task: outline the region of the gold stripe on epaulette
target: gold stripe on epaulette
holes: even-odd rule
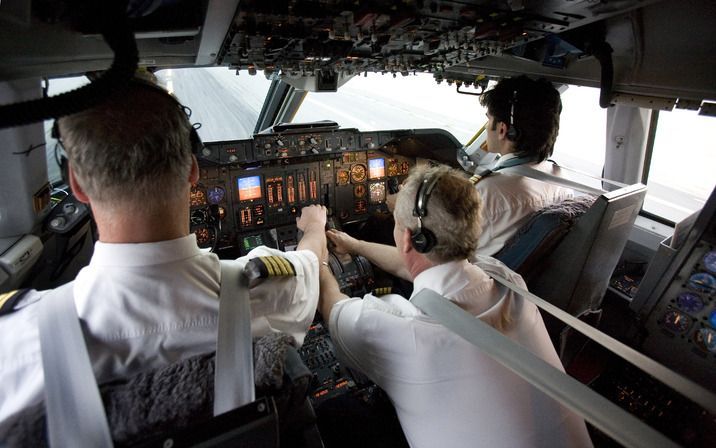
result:
[[[290,261],[281,256],[263,256],[258,258],[266,268],[269,276],[295,276],[296,272],[294,267]]]
[[[271,264],[275,273],[274,276],[279,276],[283,275],[283,273],[280,265],[275,256],[270,256],[268,257],[267,258],[267,262]]]
[[[476,184],[484,177],[476,174],[471,177],[470,177],[469,181],[473,184]]]
[[[274,256],[273,258],[272,256],[272,260],[276,265],[280,273],[280,275],[285,276],[289,275],[282,257]]]
[[[293,276],[297,275],[296,274],[294,267],[287,259],[283,257],[279,257],[282,264],[284,265],[286,273],[285,275]]]
[[[19,290],[14,290],[9,292],[0,294],[0,308],[2,308],[8,300],[10,300],[18,291]]]
[[[392,287],[379,287],[381,288],[377,288],[373,291],[373,295],[378,296],[386,295],[392,293]]]
[[[259,258],[266,268],[269,276],[274,276],[277,274],[276,273],[273,266],[268,259],[268,257],[259,257]]]

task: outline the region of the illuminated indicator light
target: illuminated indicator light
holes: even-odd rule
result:
[[[274,193],[274,187],[272,183],[268,183],[270,184],[267,184],[267,195],[269,204],[273,204],[274,202],[274,196],[273,191]]]

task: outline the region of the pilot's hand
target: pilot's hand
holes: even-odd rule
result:
[[[308,227],[315,225],[317,228],[324,229],[327,221],[327,210],[325,206],[321,205],[311,205],[303,208],[301,211],[301,216],[296,219],[296,224],[299,230],[305,232]]]
[[[361,241],[352,237],[346,233],[333,229],[329,229],[326,233],[329,242],[334,244],[332,249],[337,255],[350,254],[356,254],[358,245]]]

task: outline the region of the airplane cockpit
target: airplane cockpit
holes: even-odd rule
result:
[[[621,1],[429,0],[350,2],[339,0],[246,1],[176,0],[94,2],[87,0],[0,0],[0,254],[0,311],[16,290],[56,288],[74,279],[89,261],[98,236],[91,209],[73,195],[66,178],[66,162],[52,130],[53,120],[97,105],[138,73],[168,90],[181,103],[201,140],[193,147],[200,179],[191,186],[188,223],[199,247],[223,260],[240,258],[259,246],[294,252],[303,236],[296,223],[304,206],[326,206],[328,226],[360,239],[395,246],[391,200],[414,168],[445,164],[473,177],[500,158],[487,150],[487,122],[478,97],[500,80],[525,75],[549,80],[563,95],[564,110],[559,140],[571,138],[569,156],[555,155],[559,176],[516,170],[518,174],[574,189],[579,200],[537,212],[496,258],[523,276],[541,314],[569,378],[552,382],[516,360],[499,358],[509,368],[588,420],[593,446],[714,446],[716,435],[716,200],[713,180],[698,178],[698,188],[688,192],[649,183],[650,174],[659,117],[675,109],[712,122],[716,103],[715,8],[711,1],[625,0]],[[337,357],[328,326],[318,313],[297,353],[309,373],[305,391],[317,433],[302,442],[281,440],[280,446],[408,446],[389,398],[375,383]],[[410,297],[413,284],[393,276],[359,255],[338,254],[329,246],[327,264],[342,293],[350,297],[395,292]],[[255,417],[243,414],[245,446],[279,446],[277,440],[264,438],[264,408]],[[579,113],[572,113],[565,92],[590,89]],[[669,193],[676,215],[658,216],[665,200],[649,195],[659,188]],[[604,113],[600,121],[580,111],[589,109]],[[461,102],[438,103],[429,93]],[[714,157],[704,150],[702,171]],[[363,81],[346,99],[336,97]]]

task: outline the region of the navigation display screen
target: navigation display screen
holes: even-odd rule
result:
[[[242,201],[258,199],[262,198],[261,187],[261,183],[260,176],[252,176],[250,177],[238,178],[238,188],[239,200]]]
[[[242,238],[242,244],[245,250],[249,251],[264,244],[262,236],[260,234],[256,235],[248,236]]]
[[[385,159],[381,158],[376,159],[371,159],[368,161],[369,167],[369,178],[372,179],[385,177]]]

